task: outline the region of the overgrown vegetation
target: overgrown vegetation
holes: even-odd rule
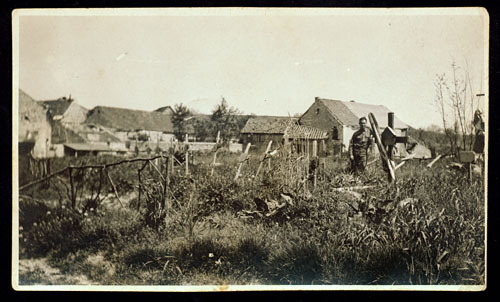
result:
[[[19,225],[20,259],[47,257],[52,265],[65,273],[83,274],[94,283],[111,285],[266,284],[484,284],[484,182],[477,174],[470,184],[461,171],[447,170],[445,159],[429,169],[415,161],[398,170],[397,181],[389,186],[377,164],[369,166],[366,177],[357,178],[347,172],[343,163],[337,163],[329,169],[317,173],[316,188],[313,178],[304,178],[305,167],[296,156],[274,158],[269,170],[266,163],[258,178],[253,176],[260,162],[259,155],[252,156],[242,169],[242,177],[233,182],[238,155],[221,152],[218,158],[221,163],[211,177],[211,154],[197,154],[189,175],[184,175],[181,168],[172,174],[166,196],[162,189],[163,182],[154,169],[144,171],[141,202],[137,212],[137,195],[121,208],[111,194],[93,207],[80,202],[74,210],[69,207],[66,195],[57,193],[55,181],[24,193],[19,200]],[[121,196],[134,194],[137,190],[137,171],[140,165],[134,163],[112,170],[114,177],[119,178]],[[20,284],[33,284],[41,274],[20,274]],[[361,185],[372,186],[360,192],[339,191],[334,188]],[[95,181],[98,175],[88,174],[78,182],[82,189],[91,190],[84,182]]]

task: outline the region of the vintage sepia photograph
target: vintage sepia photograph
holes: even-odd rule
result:
[[[487,284],[487,209],[489,66],[489,14],[485,8],[226,8],[17,9],[12,12],[13,106],[12,286],[15,290],[128,291],[385,290],[485,291]]]

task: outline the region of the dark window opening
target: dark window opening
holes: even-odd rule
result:
[[[339,139],[338,136],[338,129],[337,127],[333,127],[332,134],[332,138],[333,140],[337,140]]]

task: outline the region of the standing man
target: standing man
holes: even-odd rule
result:
[[[367,121],[366,117],[361,117],[359,120],[360,129],[355,132],[352,137],[350,141],[349,148],[349,154],[351,163],[351,167],[354,173],[357,174],[364,172],[366,167],[368,154],[368,149],[373,145],[372,134],[371,130],[367,126]]]

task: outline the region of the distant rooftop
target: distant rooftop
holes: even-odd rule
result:
[[[173,133],[173,126],[170,115],[163,114],[159,112],[154,112],[121,108],[100,106],[97,106],[89,111],[86,121],[86,123],[91,124],[100,125],[106,127],[123,130],[134,131],[138,130],[159,131],[169,133]]]
[[[248,119],[245,125],[241,131],[241,133],[249,133],[272,134],[283,134],[289,124],[295,124],[298,120],[298,118],[278,116],[256,116]]]
[[[56,100],[50,100],[40,101],[40,102],[48,111],[50,115],[54,117],[59,115],[63,115],[74,100],[74,99],[64,97]]]

